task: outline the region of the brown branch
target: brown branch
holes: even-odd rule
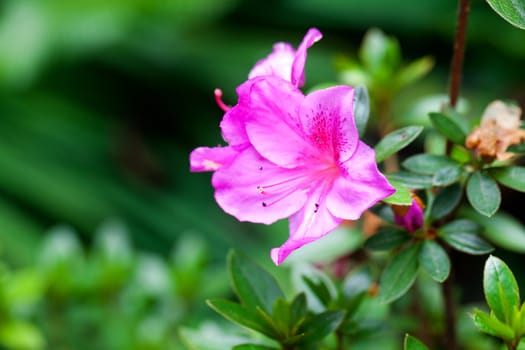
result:
[[[454,108],[456,107],[461,80],[461,76],[464,56],[466,35],[467,23],[468,16],[470,9],[470,5],[469,0],[459,0],[458,16],[457,21],[457,26],[456,30],[453,55],[451,64],[449,92],[450,106]]]

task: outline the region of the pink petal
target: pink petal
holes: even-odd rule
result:
[[[336,161],[343,162],[350,158],[356,150],[358,141],[358,131],[354,121],[353,110],[353,105],[354,89],[348,86],[337,86],[329,88],[315,91],[305,97],[299,113],[301,119],[301,123],[309,142],[328,158],[332,161]]]
[[[322,38],[322,34],[319,30],[315,28],[308,29],[308,31],[303,40],[298,48],[296,53],[293,62],[291,70],[291,80],[292,84],[298,87],[302,87],[304,85],[305,77],[304,69],[306,60],[307,53],[307,49],[311,47],[314,43],[318,41]]]
[[[272,53],[271,53],[265,58],[258,61],[249,73],[249,79],[251,79],[259,76],[274,75],[290,82],[292,66],[295,56],[295,51],[290,44],[281,42],[274,44]]]
[[[201,147],[197,148],[191,152],[190,157],[190,171],[194,172],[213,171],[217,170],[226,164],[229,164],[238,153],[234,148],[227,146],[225,147],[213,147],[215,148]]]
[[[279,167],[263,158],[252,148],[248,148],[241,153],[226,167],[220,168],[213,176],[212,183],[216,191],[215,198],[221,208],[241,221],[269,224],[287,217],[296,212],[303,206],[307,198],[306,194],[308,190],[305,184],[309,184],[307,177],[310,174],[303,169],[287,169]]]
[[[298,122],[299,106],[304,97],[301,92],[293,87],[290,83],[275,77],[265,77],[258,80],[252,87],[249,113],[245,116],[247,133],[252,146],[264,157],[274,163],[283,167],[292,168],[304,162],[305,158],[316,151],[306,140]]]
[[[371,207],[379,201],[391,195],[395,190],[378,170],[375,160],[375,151],[359,140],[358,146],[353,156],[340,166],[341,175],[336,178],[330,191],[327,196],[327,207],[334,216],[345,219],[352,220],[356,220],[361,216],[363,212]]]
[[[327,208],[324,198],[329,182],[324,185],[321,184],[315,187],[314,193],[310,193],[307,201],[302,209],[289,218],[290,233],[290,237],[282,246],[271,250],[271,257],[275,264],[279,265],[287,258],[290,253],[299,248],[324,236],[334,230],[343,220],[333,216]]]

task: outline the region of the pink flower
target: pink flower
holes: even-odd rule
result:
[[[354,89],[344,85],[316,91],[305,96],[291,83],[276,76],[264,76],[249,80],[238,88],[239,103],[226,113],[221,125],[224,139],[230,144],[226,147],[202,148],[195,149],[190,156],[192,171],[213,171],[212,184],[215,189],[215,198],[221,208],[241,221],[269,224],[284,218],[289,218],[290,238],[279,248],[272,249],[271,256],[276,265],[282,263],[290,253],[308,243],[316,240],[332,231],[344,220],[356,220],[366,210],[395,191],[377,169],[374,150],[359,140],[353,114]]]
[[[304,68],[306,60],[307,49],[322,38],[321,32],[315,28],[310,28],[306,34],[296,52],[290,44],[281,42],[274,44],[272,52],[265,58],[256,63],[249,74],[249,79],[261,76],[266,76],[270,75],[277,76],[292,83],[295,87],[302,87],[304,84]]]
[[[414,232],[423,226],[424,220],[424,215],[423,210],[424,206],[418,197],[415,197],[412,202],[411,206],[393,206],[394,215],[394,219],[397,224],[405,228],[410,232]]]

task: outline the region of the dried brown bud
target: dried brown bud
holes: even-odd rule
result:
[[[470,149],[474,149],[476,155],[489,160],[507,160],[513,157],[515,153],[507,152],[508,146],[520,144],[525,138],[525,130],[520,128],[521,124],[520,116],[522,111],[518,106],[506,104],[501,101],[494,101],[488,105],[482,116],[480,126],[476,127],[466,139],[466,147]]]

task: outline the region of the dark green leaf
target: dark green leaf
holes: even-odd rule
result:
[[[445,167],[450,166],[460,166],[459,163],[445,156],[436,155],[430,154],[420,154],[409,157],[402,164],[405,168],[411,171],[416,173],[429,175],[433,175],[439,170]]]
[[[495,214],[499,207],[501,202],[501,194],[498,185],[493,179],[478,171],[472,174],[467,183],[466,191],[468,199],[473,208],[485,216],[490,217]]]
[[[458,166],[447,166],[438,170],[434,175],[432,181],[434,186],[443,187],[451,184],[458,181],[461,177],[463,175],[463,171],[462,167]]]
[[[379,231],[367,239],[364,245],[366,249],[377,250],[387,250],[395,248],[408,241],[411,237],[406,231],[393,228],[388,228]]]
[[[273,307],[272,318],[273,323],[277,331],[281,334],[289,334],[288,330],[291,328],[291,317],[290,306],[284,299],[279,298],[275,302]]]
[[[452,247],[457,250],[468,254],[477,255],[481,255],[489,253],[495,249],[488,243],[479,237],[478,235],[466,232],[451,232],[447,233],[440,231],[440,237],[448,244]]]
[[[525,192],[525,167],[517,166],[509,166],[507,167],[503,167],[493,168],[489,170],[489,174],[497,181],[503,185],[518,191]]]
[[[494,336],[499,337],[508,341],[512,341],[515,336],[513,329],[499,320],[493,315],[490,315],[476,308],[473,315],[472,315],[474,323],[478,328],[481,331],[490,335]]]
[[[404,344],[404,350],[430,350],[424,344],[417,339],[413,337],[408,334],[405,335]]]
[[[450,261],[448,256],[444,249],[440,245],[434,241],[430,240],[425,240],[422,245],[419,254],[419,263],[422,268],[427,271],[432,278],[436,281],[441,283],[447,279],[450,272]]]
[[[440,113],[429,113],[430,120],[435,128],[444,136],[453,142],[457,144],[463,145],[465,142],[466,135],[463,131],[460,125],[450,116],[446,114]]]
[[[478,233],[481,229],[480,225],[473,221],[465,219],[459,219],[450,222],[440,228],[440,231],[444,233],[455,233],[459,232],[464,233],[462,232],[471,233]]]
[[[520,298],[518,286],[515,278],[511,270],[503,261],[498,258],[490,255],[485,264],[483,279],[483,286],[486,299],[492,311],[499,320],[510,325],[513,319],[514,309],[520,308]]]
[[[525,253],[525,228],[521,222],[515,218],[501,211],[489,218],[478,213],[478,212],[471,209],[463,208],[460,214],[477,222],[484,228],[482,235],[488,239],[491,242],[499,246],[514,252]]]
[[[517,27],[521,29],[525,29],[525,2],[518,0],[487,0],[492,9],[508,22]]]
[[[294,334],[297,330],[297,329],[302,323],[306,316],[308,311],[306,295],[304,293],[300,293],[295,297],[290,306],[290,323],[293,329]]]
[[[438,220],[443,218],[450,213],[456,208],[460,201],[462,196],[462,189],[460,183],[456,183],[452,185],[441,189],[436,197],[433,202],[430,215],[434,220]]]
[[[272,312],[273,304],[277,298],[285,298],[274,277],[246,256],[231,250],[228,256],[228,268],[232,284],[235,291],[242,303],[252,309],[254,309],[258,306],[268,313]]]
[[[354,117],[357,128],[361,137],[364,134],[369,117],[370,109],[370,100],[368,92],[365,86],[362,85],[355,88],[354,97]]]
[[[425,175],[408,172],[400,171],[402,172],[392,173],[387,175],[388,179],[402,184],[407,187],[413,189],[425,189],[433,187],[433,177],[429,175]]]
[[[269,347],[257,344],[242,344],[233,347],[232,350],[280,350],[278,349],[273,347]]]
[[[226,300],[214,299],[216,300],[207,300],[207,303],[211,308],[224,317],[229,320],[236,323],[264,334],[272,338],[276,337],[276,333],[271,326],[266,323],[258,314],[237,303]]]
[[[314,315],[306,320],[301,328],[301,332],[303,332],[304,336],[301,340],[301,344],[311,344],[317,342],[321,340],[337,329],[343,320],[346,312],[338,310],[340,311],[329,311],[323,312],[319,314]]]
[[[406,293],[415,280],[418,268],[418,257],[420,248],[420,244],[413,244],[402,250],[395,255],[383,271],[381,277],[380,282],[379,299],[385,303],[391,302],[397,299]]]
[[[384,199],[383,198],[383,202],[390,204],[401,205],[410,205],[412,202],[412,197],[410,191],[403,185],[402,184],[395,181],[389,179],[389,183],[396,189],[396,192],[390,196]]]
[[[378,163],[382,161],[391,155],[402,149],[408,145],[417,138],[423,129],[423,127],[419,126],[409,126],[392,132],[388,134],[374,147],[376,154],[376,160]]]

